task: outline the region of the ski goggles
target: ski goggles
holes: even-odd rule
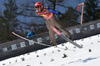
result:
[[[42,6],[36,6],[35,8],[37,9],[41,7]]]

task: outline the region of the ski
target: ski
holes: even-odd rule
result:
[[[14,32],[11,33],[18,37],[27,41],[33,41],[34,42],[33,45],[35,43],[41,45],[47,46],[51,46],[53,45],[48,45],[43,43],[35,42],[37,41],[30,40],[17,34]]]
[[[42,43],[37,42],[32,40],[30,40],[17,34],[14,32],[12,32],[12,34],[20,38],[30,42],[31,41],[32,41],[34,45],[34,42],[36,44],[45,46],[58,48],[61,49],[66,49],[64,48],[63,48],[55,46],[49,45]],[[72,51],[76,51],[74,50],[68,49],[68,50]]]
[[[69,42],[75,46],[79,48],[83,48],[83,47],[76,43],[71,40],[65,36],[53,26],[51,26],[51,29],[58,35],[65,40]]]

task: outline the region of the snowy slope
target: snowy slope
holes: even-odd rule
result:
[[[12,58],[5,60],[0,62],[0,66],[100,66],[100,35],[94,35],[96,36],[92,36],[84,39],[74,41],[81,45],[83,45],[84,48],[80,49],[75,47],[71,44],[70,43],[66,43],[62,45],[59,45],[57,46],[61,48],[56,48],[52,47],[41,50],[37,50],[39,51],[29,53],[22,55]],[[68,49],[67,51],[65,47],[69,48]]]

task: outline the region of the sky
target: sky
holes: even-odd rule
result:
[[[4,8],[3,4],[3,0],[0,0],[0,11],[3,12]]]
[[[14,57],[1,61],[0,62],[0,66],[100,66],[100,34],[92,36],[82,39],[73,41],[77,43],[79,43],[77,44],[84,46],[82,47],[84,48],[80,49],[76,47],[70,43],[69,42],[62,44],[56,46],[58,47],[51,47],[40,50],[33,52],[28,53],[18,56]],[[66,48],[67,46],[67,50]]]

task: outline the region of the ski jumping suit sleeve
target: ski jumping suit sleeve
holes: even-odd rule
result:
[[[57,11],[50,8],[48,8],[48,11],[56,14],[57,14],[61,13]]]

